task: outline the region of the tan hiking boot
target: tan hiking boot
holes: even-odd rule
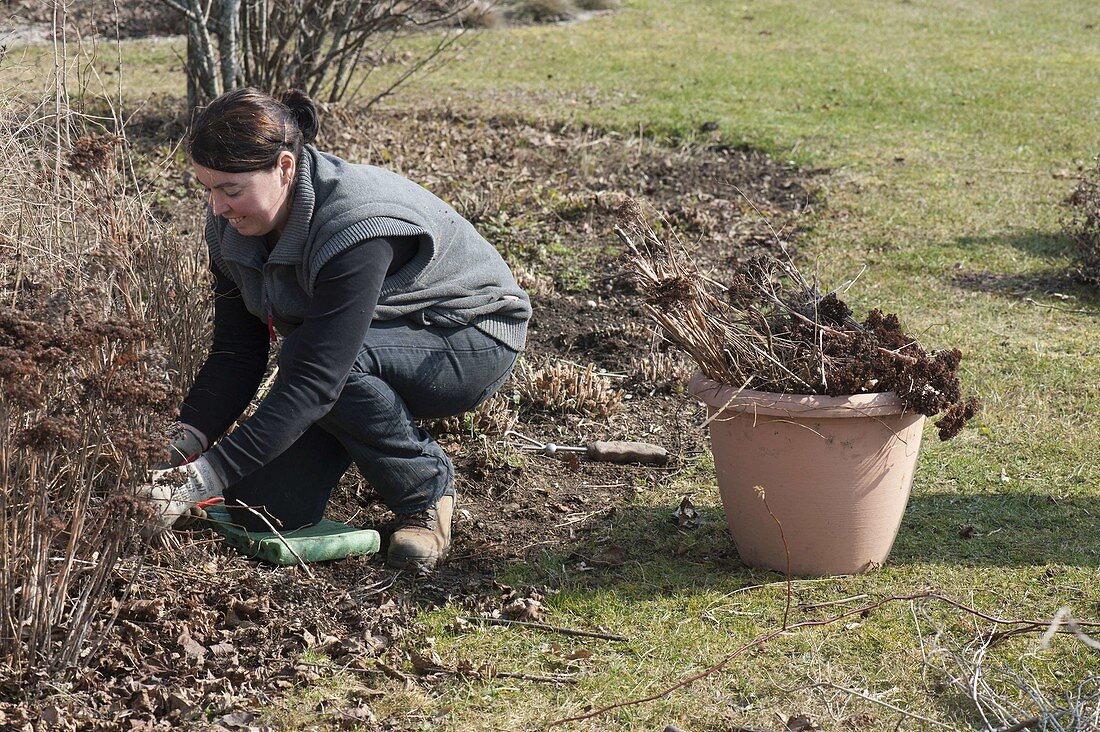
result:
[[[453,489],[449,489],[434,507],[418,513],[398,516],[396,528],[391,537],[388,552],[387,567],[395,569],[411,568],[432,569],[445,557],[449,550],[451,542],[451,525],[457,498]]]

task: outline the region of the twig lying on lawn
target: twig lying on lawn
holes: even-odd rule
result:
[[[569,684],[573,684],[577,683],[575,678],[567,676],[548,676],[532,674],[509,672],[495,672],[490,675],[492,676],[510,678],[543,682]]]
[[[860,600],[866,600],[869,596],[865,594],[860,594],[853,596],[831,601],[809,604],[801,604],[797,607],[804,611],[839,605]]]
[[[1078,309],[1066,308],[1052,305],[1048,305],[1040,303],[1031,298],[1025,298],[1025,302],[1035,307],[1053,310],[1062,312],[1078,314],[1096,315],[1100,315],[1100,310]]]
[[[645,703],[665,697],[677,690],[722,670],[739,656],[766,643],[776,637],[800,628],[828,626],[854,616],[859,616],[889,604],[925,599],[940,601],[965,612],[997,624],[1018,626],[1022,631],[1044,629],[1051,624],[1046,621],[1027,619],[1005,619],[990,615],[951,598],[932,592],[922,592],[905,595],[894,595],[821,620],[806,620],[766,632],[733,650],[722,659],[704,670],[681,680],[663,690],[649,696],[620,702],[596,709],[590,712],[552,721],[547,727],[558,726],[564,723],[589,719],[613,710]],[[1078,626],[1100,627],[1100,622],[1082,622]]]
[[[573,676],[552,676],[524,673],[477,669],[473,672],[461,669],[450,669],[442,667],[430,666],[424,669],[424,673],[436,673],[454,676],[490,679],[495,677],[516,679],[547,683],[567,684],[571,685],[578,683]]]
[[[461,618],[468,622],[478,622],[495,625],[518,626],[527,627],[573,636],[589,637],[617,641],[629,641],[626,637],[612,634],[559,627],[546,624],[500,618],[469,616],[465,616]]]
[[[1038,729],[1042,721],[1039,717],[1034,717],[1006,727],[1003,727],[995,732],[1022,732],[1029,729]]]
[[[1080,630],[1078,622],[1072,616],[1069,607],[1063,607],[1058,610],[1042,638],[1042,648],[1049,648],[1051,639],[1060,629],[1063,625],[1087,646],[1095,650],[1100,650],[1100,642]]]

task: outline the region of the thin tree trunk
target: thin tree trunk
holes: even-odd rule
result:
[[[443,61],[447,52],[467,29],[450,25],[474,0],[158,0],[182,14],[188,21],[187,68],[188,107],[193,108],[229,90],[246,84],[272,92],[277,85],[291,85],[332,101],[360,95],[376,62],[359,74],[361,61],[381,58],[396,38],[425,29],[443,32],[435,47],[409,65],[393,83],[370,99],[368,107],[391,93],[413,75]]]
[[[240,64],[240,55],[239,36],[240,24],[238,16],[241,0],[221,0],[216,19],[217,34],[218,38],[220,63],[221,85],[223,91],[238,87],[243,79]]]
[[[221,92],[221,86],[216,67],[213,45],[211,41],[207,24],[209,17],[210,6],[204,11],[198,0],[190,0],[189,7],[192,17],[188,19],[188,49],[189,105],[192,109],[202,103],[218,96]],[[195,85],[192,89],[192,79]]]

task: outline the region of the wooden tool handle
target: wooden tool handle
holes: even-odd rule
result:
[[[615,463],[638,463],[656,465],[665,465],[668,461],[668,453],[664,448],[649,443],[625,441],[597,441],[587,445],[586,457],[591,460]]]

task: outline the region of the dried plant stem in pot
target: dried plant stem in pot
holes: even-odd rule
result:
[[[851,310],[833,291],[822,293],[815,278],[806,278],[790,260],[760,254],[733,268],[726,286],[699,272],[682,243],[675,239],[660,239],[635,201],[629,200],[619,208],[617,232],[629,249],[627,267],[645,300],[644,308],[670,341],[688,353],[706,376],[720,383],[767,392],[839,396],[875,392],[895,392],[907,408],[930,417],[945,412],[938,424],[941,440],[955,436],[978,411],[978,399],[962,397],[957,372],[962,355],[957,349],[928,352],[902,330],[897,317],[873,309],[862,323],[853,319]]]

